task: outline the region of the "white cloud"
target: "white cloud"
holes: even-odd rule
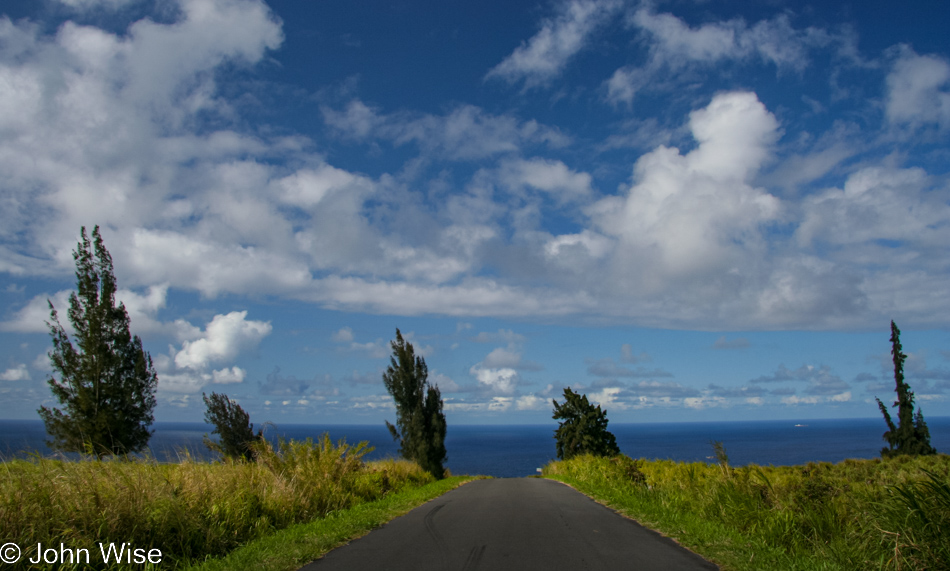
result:
[[[936,124],[944,128],[950,127],[950,62],[943,58],[933,55],[919,56],[908,46],[900,46],[899,54],[887,79],[887,89],[886,113],[889,121],[913,127],[928,124]]]
[[[176,367],[199,370],[207,367],[210,363],[233,360],[243,350],[253,348],[266,336],[271,332],[272,326],[267,322],[246,320],[247,311],[233,312],[226,315],[216,315],[206,326],[203,338],[192,341],[185,341],[181,350],[174,357]]]
[[[823,399],[817,396],[800,397],[796,395],[792,395],[781,398],[781,402],[787,405],[810,404],[816,404],[820,403]]]
[[[393,141],[397,145],[413,143],[421,149],[424,155],[463,161],[479,160],[497,155],[518,152],[525,146],[541,144],[555,148],[566,146],[570,140],[557,130],[540,124],[535,120],[523,121],[512,115],[493,115],[474,105],[458,105],[445,115],[396,113],[384,115],[358,101],[352,101],[344,112],[338,112],[328,107],[322,107],[325,122],[346,137],[364,139],[376,137]]]
[[[528,187],[543,191],[549,194],[557,203],[562,204],[583,199],[592,193],[591,185],[593,180],[589,174],[576,172],[570,169],[562,162],[537,158],[527,160],[519,159],[504,162],[500,168],[499,177],[502,183],[510,188]]]
[[[846,391],[846,392],[838,394],[833,395],[828,397],[829,401],[834,402],[846,402],[850,401],[852,396],[850,391]]]
[[[297,172],[276,182],[279,194],[285,203],[297,206],[306,210],[312,210],[319,206],[330,195],[334,193],[342,193],[355,194],[356,198],[371,193],[373,189],[373,183],[368,179],[328,165],[323,165],[316,169],[304,169]]]
[[[24,333],[31,333],[50,332],[45,323],[51,320],[49,304],[50,300],[56,310],[61,324],[70,335],[73,331],[68,318],[69,297],[73,290],[62,290],[51,296],[43,294],[36,295],[23,307],[18,310],[10,321],[3,322],[0,328],[5,331]]]
[[[348,343],[353,341],[354,339],[352,328],[348,327],[344,327],[339,330],[333,333],[332,338],[333,342],[344,343]]]
[[[545,398],[534,395],[524,395],[517,398],[515,402],[516,408],[518,410],[541,410],[549,407],[548,400]]]
[[[487,407],[489,411],[496,412],[502,412],[508,410],[511,406],[513,401],[513,397],[499,397],[497,396],[492,398]]]
[[[246,376],[246,371],[236,366],[230,368],[226,368],[219,370],[214,370],[212,373],[212,382],[216,384],[229,384],[242,383]]]
[[[879,167],[867,167],[849,176],[843,189],[829,189],[821,193],[807,197],[803,204],[803,218],[795,234],[800,244],[807,246],[819,241],[839,245],[863,244],[880,240],[906,241],[924,247],[947,243],[950,239],[950,207],[947,203],[948,191],[932,191],[926,173],[920,168],[898,169]],[[856,257],[856,252],[846,257]]]
[[[651,293],[669,286],[669,280],[691,279],[741,268],[748,260],[758,258],[763,244],[760,226],[778,218],[780,201],[762,189],[751,187],[747,181],[768,157],[770,145],[776,138],[777,122],[753,94],[736,92],[717,95],[708,106],[690,114],[690,126],[699,146],[686,154],[663,146],[641,157],[634,167],[633,181],[625,197],[608,197],[589,207],[589,213],[600,230],[621,240],[615,255],[618,268],[629,267],[645,290]]]
[[[726,402],[724,398],[720,397],[700,396],[702,397],[690,397],[683,400],[684,405],[688,408],[699,410],[709,408],[725,406]]]
[[[774,64],[780,71],[787,69],[802,72],[809,63],[809,51],[816,47],[822,47],[834,41],[847,43],[847,38],[836,38],[820,29],[795,30],[786,15],[760,21],[751,26],[741,19],[705,23],[697,27],[691,27],[684,21],[669,13],[657,14],[648,8],[641,8],[633,12],[628,22],[633,27],[642,31],[649,40],[650,61],[642,67],[628,66],[618,69],[605,84],[609,102],[630,104],[638,92],[673,85],[686,67],[709,65],[727,60],[746,61],[756,58],[764,63]]]
[[[507,395],[513,393],[517,385],[519,378],[517,371],[511,368],[487,369],[476,365],[470,368],[470,373],[475,376],[479,383],[481,385],[495,393]]]
[[[430,375],[429,382],[433,385],[437,386],[443,394],[447,392],[455,392],[460,389],[459,385],[451,378],[441,373],[437,373]]]
[[[609,406],[615,409],[624,410],[628,408],[627,405],[618,399],[622,389],[618,387],[606,387],[600,391],[587,394],[589,401],[593,404],[598,405],[605,409]]]
[[[499,347],[490,352],[482,361],[483,366],[490,369],[511,368],[517,368],[521,362],[521,356],[520,352],[512,351]]]
[[[621,2],[614,0],[571,0],[562,3],[558,15],[543,22],[539,31],[529,40],[523,43],[486,75],[486,79],[499,78],[513,84],[524,79],[525,89],[544,84],[559,75],[570,59],[584,48],[591,34],[622,6]]]
[[[203,386],[209,383],[212,379],[211,375],[204,373],[198,373],[188,369],[173,373],[169,372],[164,373],[159,372],[158,377],[158,388],[162,393],[166,397],[168,393],[193,394],[200,392]]]
[[[604,257],[616,246],[613,240],[590,230],[585,230],[579,233],[554,236],[547,240],[544,246],[544,253],[548,258],[556,263],[570,267],[577,267],[589,258],[600,259]]]
[[[349,349],[356,352],[363,352],[370,358],[376,359],[385,358],[391,354],[388,347],[382,339],[378,339],[373,342],[359,343],[355,342],[351,343]]]
[[[140,1],[141,0],[55,0],[62,4],[78,11],[85,11],[97,9],[115,10],[120,9]]]
[[[30,380],[30,376],[25,364],[20,364],[17,366],[6,370],[2,373],[0,373],[0,381],[23,381]]]
[[[43,372],[45,374],[52,373],[53,369],[49,359],[49,355],[46,353],[41,353],[36,356],[31,365],[31,367],[35,370]]]

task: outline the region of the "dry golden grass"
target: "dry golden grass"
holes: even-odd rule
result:
[[[434,479],[413,463],[395,460],[363,462],[366,445],[333,444],[326,435],[317,441],[282,442],[276,449],[267,444],[260,448],[256,462],[197,462],[185,457],[178,464],[160,464],[151,460],[73,461],[37,458],[0,463],[0,537],[24,547],[24,559],[33,556],[26,547],[38,545],[93,548],[100,542],[123,542],[163,551],[162,568],[172,568],[179,562],[221,555],[248,541],[293,524],[308,521],[408,488],[420,486]]]

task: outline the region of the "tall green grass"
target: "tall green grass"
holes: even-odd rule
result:
[[[868,460],[847,460],[839,464],[819,463],[788,467],[756,466],[730,468],[727,463],[716,464],[634,460],[624,456],[610,459],[585,456],[547,465],[543,475],[564,481],[653,528],[671,536],[728,569],[950,569],[950,457],[941,455]]]
[[[38,458],[0,463],[0,539],[18,544],[23,550],[22,569],[26,559],[34,556],[37,543],[55,547],[86,548],[97,555],[99,542],[130,543],[138,547],[161,549],[164,557],[160,569],[171,569],[188,562],[221,555],[246,542],[291,525],[324,517],[331,513],[433,481],[433,477],[411,462],[391,460],[364,463],[366,445],[333,444],[327,435],[317,441],[281,442],[276,448],[263,442],[253,463],[234,462],[206,463],[184,458],[178,464],[160,464],[150,460],[104,461],[87,460],[71,461]]]

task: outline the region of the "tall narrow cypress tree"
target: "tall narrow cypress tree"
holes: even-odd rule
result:
[[[891,329],[892,356],[897,397],[893,406],[898,406],[898,425],[895,425],[886,407],[880,399],[876,399],[888,427],[882,437],[889,446],[881,449],[882,458],[905,454],[912,455],[925,455],[936,454],[936,450],[930,445],[929,430],[919,408],[914,414],[914,394],[909,386],[904,380],[903,365],[907,355],[902,353],[902,346],[900,342],[900,331],[892,320]]]
[[[439,387],[428,385],[426,364],[422,356],[415,356],[413,345],[405,340],[397,328],[395,340],[391,342],[393,353],[390,365],[382,376],[388,393],[394,397],[397,417],[396,426],[386,421],[387,426],[394,439],[400,443],[400,453],[404,458],[416,462],[435,477],[441,479],[444,475],[446,422]]]
[[[62,409],[41,407],[38,411],[52,440],[46,442],[51,448],[67,452],[83,452],[99,456],[132,454],[145,448],[152,433],[149,428],[153,421],[157,376],[148,353],[143,350],[141,340],[129,332],[130,320],[123,304],[115,305],[116,284],[111,257],[96,225],[91,245],[84,226],[81,230],[82,241],[73,253],[76,266],[77,292],[71,293],[68,316],[74,330],[77,350],[59,320],[56,310],[50,301],[51,322],[47,322],[54,346],[49,355],[52,367],[59,377],[51,376],[48,380],[52,393],[62,405]]]

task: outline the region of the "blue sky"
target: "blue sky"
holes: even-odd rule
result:
[[[944,2],[850,3],[583,0],[543,2],[307,2],[239,0],[17,0],[5,2],[0,23],[0,418],[30,418],[51,400],[47,298],[65,315],[80,227],[99,225],[114,260],[120,295],[160,374],[156,420],[201,420],[201,392],[225,392],[246,407],[255,422],[379,423],[395,414],[381,381],[397,326],[414,343],[443,394],[449,423],[546,423],[564,386],[572,386],[604,405],[614,422],[877,417],[874,396],[893,400],[888,322],[901,326],[909,381],[926,416],[950,416],[950,146],[950,9]]]

